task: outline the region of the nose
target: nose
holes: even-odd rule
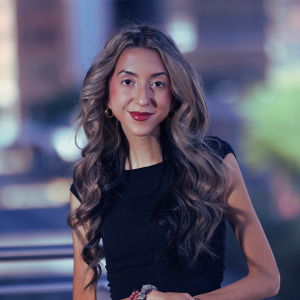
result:
[[[141,85],[139,86],[138,86],[136,94],[134,98],[134,102],[140,105],[141,106],[145,106],[150,104],[150,92],[151,94],[150,88],[146,85]]]

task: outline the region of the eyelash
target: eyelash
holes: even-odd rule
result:
[[[160,81],[157,81],[153,83],[159,83],[163,86],[156,86],[160,88],[160,87],[164,86],[164,83]],[[129,79],[126,79],[122,81],[122,83],[126,81],[130,81],[133,82]],[[127,85],[125,84],[125,86],[129,86]]]

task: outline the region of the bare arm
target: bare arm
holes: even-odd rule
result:
[[[94,271],[90,270],[85,277],[87,268],[87,264],[83,260],[81,256],[81,251],[85,245],[82,244],[74,232],[72,232],[73,245],[74,253],[74,263],[73,286],[73,300],[97,300],[96,294],[96,290],[87,289],[85,292],[84,288],[88,283],[93,276],[93,272]],[[71,210],[76,210],[80,205],[80,203],[76,197],[70,191],[70,200]],[[83,228],[79,228],[82,235],[85,236],[85,232],[84,232]]]
[[[225,195],[228,206],[226,217],[234,231],[246,259],[249,271],[248,275],[244,278],[232,284],[206,294],[198,295],[201,300],[216,300],[220,299],[225,300],[247,300],[262,299],[278,294],[280,283],[280,275],[271,249],[264,232],[253,207],[242,176],[237,162],[233,154],[229,153],[224,159],[233,167],[233,176],[232,181]]]

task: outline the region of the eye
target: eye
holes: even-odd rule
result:
[[[164,84],[162,82],[158,81],[153,83],[153,84],[156,84],[156,87],[162,87]],[[157,84],[158,84],[158,85],[157,86]]]
[[[124,85],[131,85],[129,84],[133,82],[132,81],[128,79],[124,80],[121,82],[126,84]]]

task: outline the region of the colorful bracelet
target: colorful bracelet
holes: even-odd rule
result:
[[[132,300],[134,300],[138,297],[139,291],[137,290],[133,292],[132,293],[129,298]]]

